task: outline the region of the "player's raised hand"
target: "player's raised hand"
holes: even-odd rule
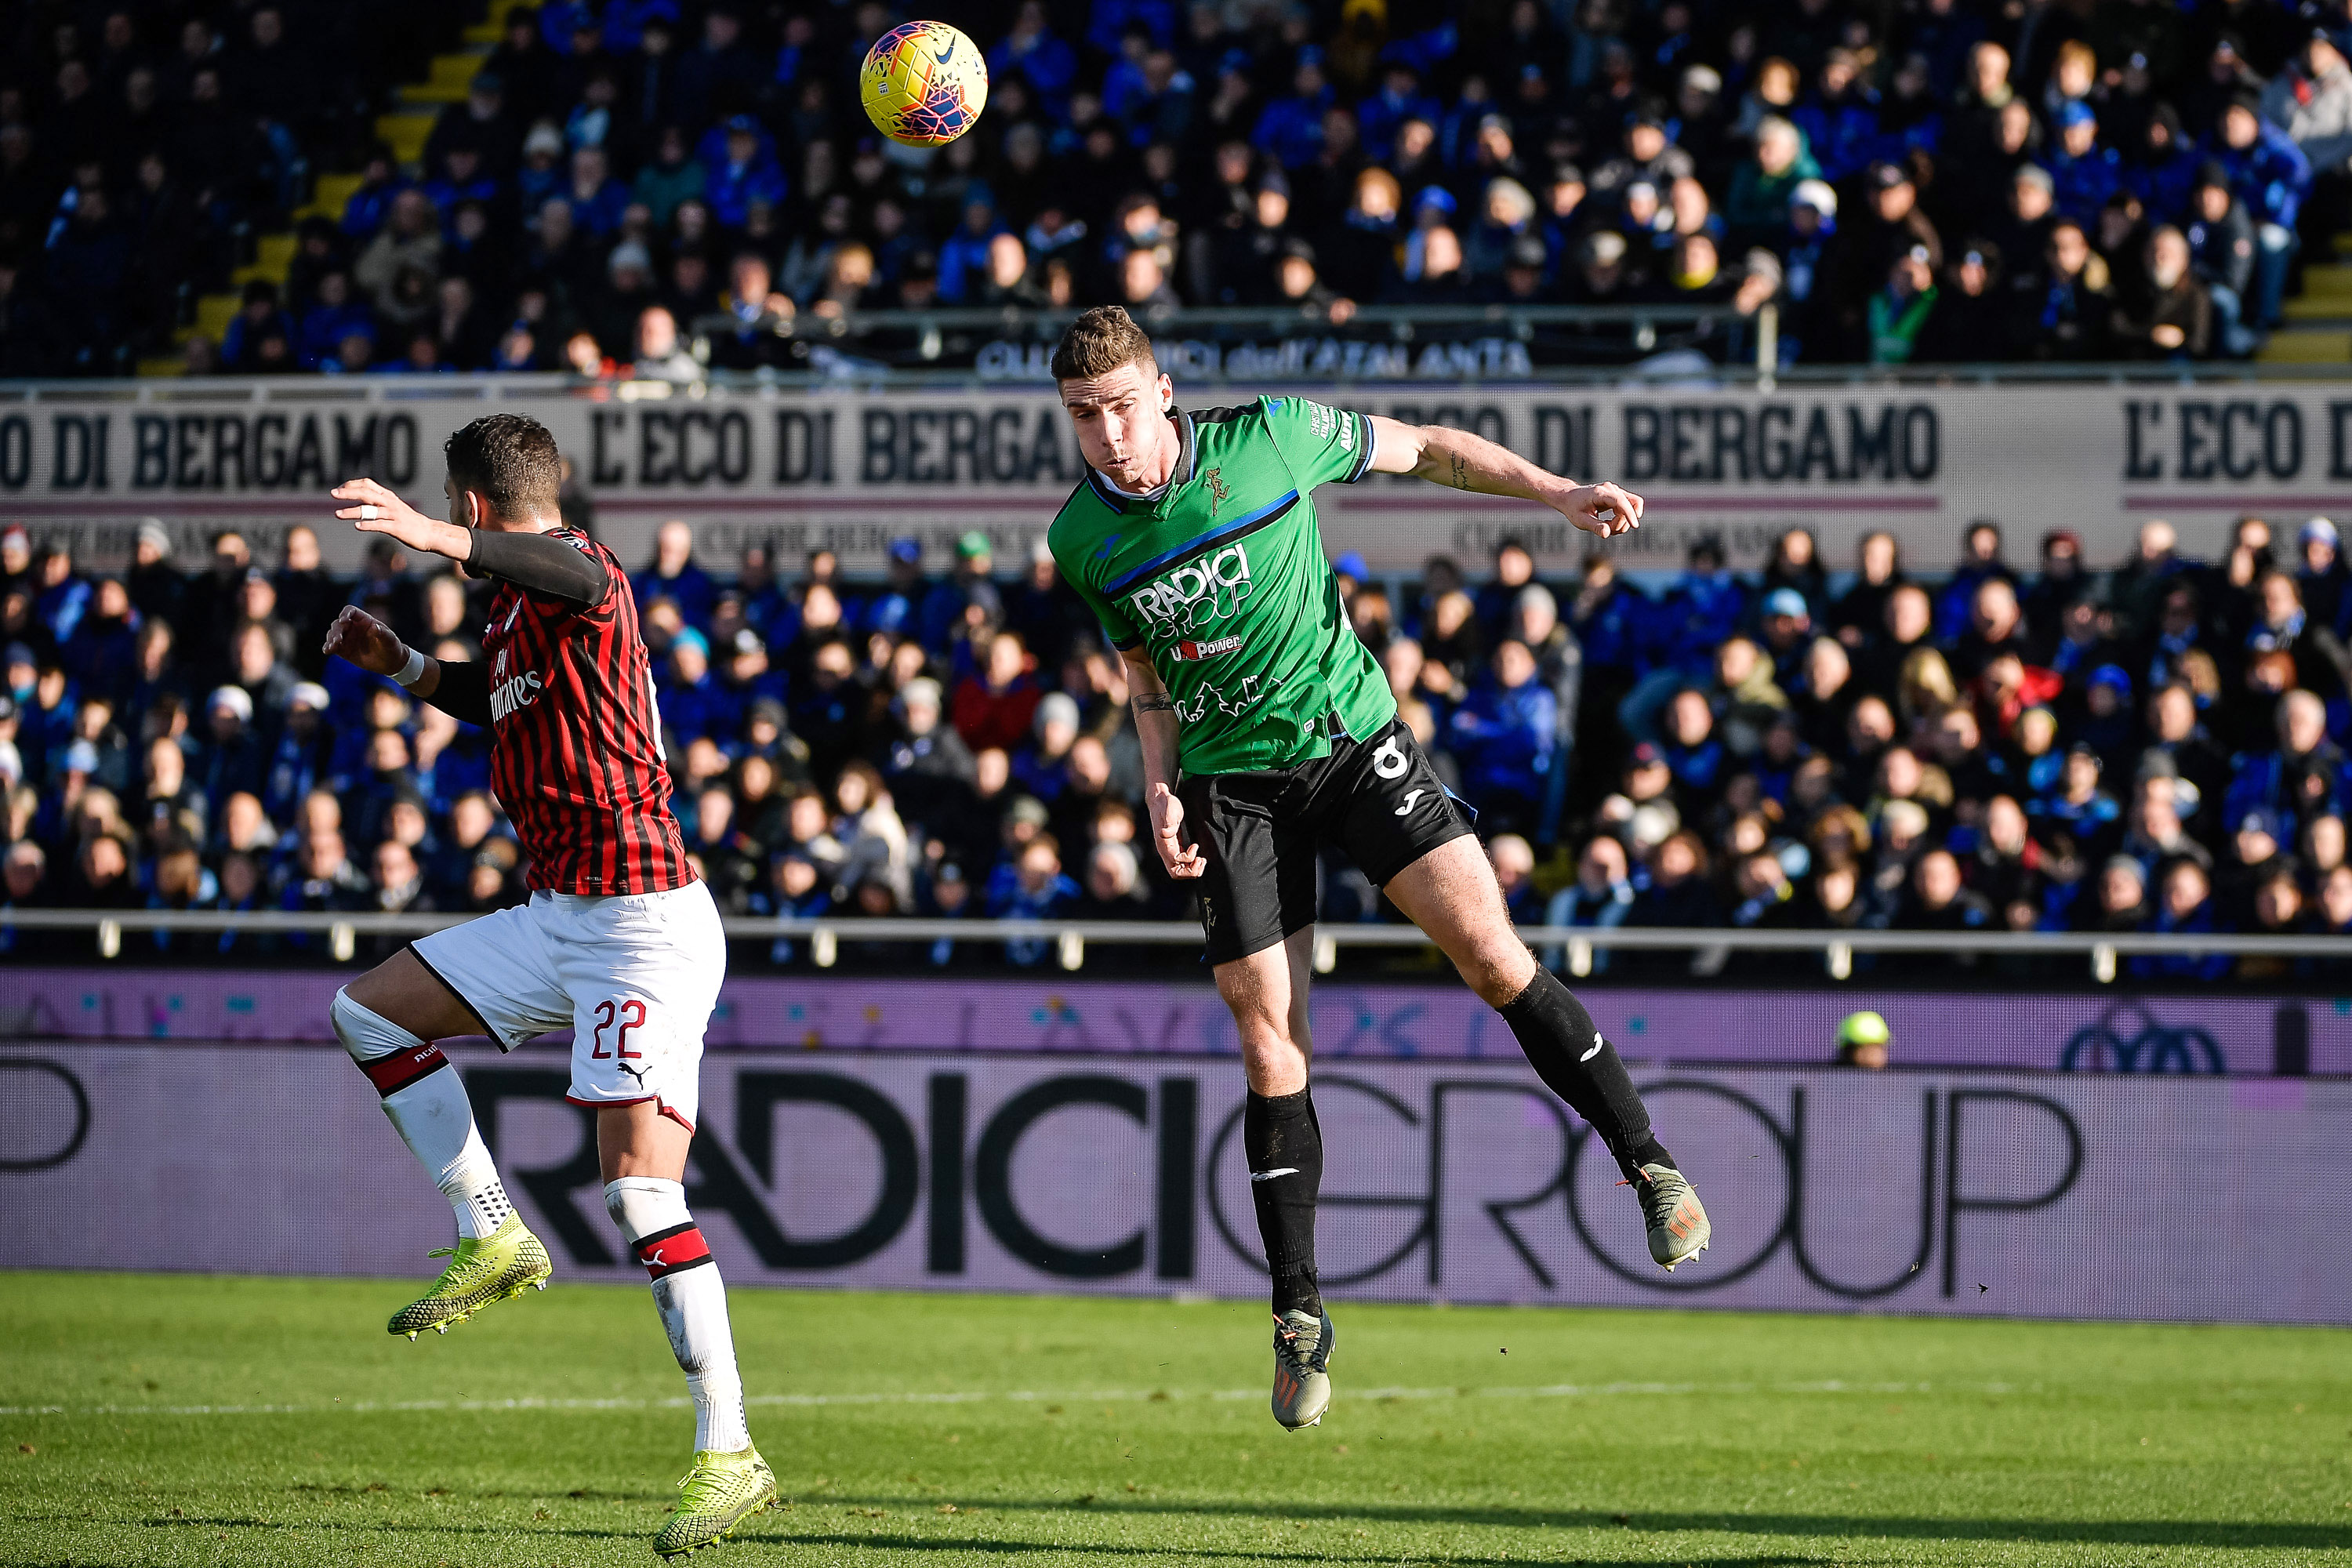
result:
[[[338,519],[352,522],[360,531],[386,534],[411,548],[463,561],[470,553],[471,542],[466,529],[423,515],[387,488],[363,477],[336,486],[331,493],[334,500],[346,503],[334,513]]]
[[[406,648],[399,637],[388,627],[359,607],[343,606],[324,638],[323,651],[378,675],[392,676],[399,672],[405,661]]]
[[[1576,527],[1605,539],[1638,529],[1643,507],[1643,498],[1610,481],[1574,488],[1564,500],[1555,504]]]
[[[1167,784],[1155,782],[1147,792],[1147,804],[1158,852],[1171,876],[1181,880],[1202,878],[1206,868],[1205,858],[1197,846],[1184,844],[1181,831],[1185,815],[1181,802]]]

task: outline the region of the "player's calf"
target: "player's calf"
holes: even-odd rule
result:
[[[1537,964],[1525,988],[1498,1009],[1539,1078],[1598,1132],[1642,1204],[1650,1255],[1668,1271],[1708,1247],[1712,1230],[1694,1189],[1653,1132],[1646,1109],[1614,1047],[1601,1037],[1582,1003],[1552,973]]]
[[[413,1339],[428,1328],[439,1332],[488,1306],[545,1286],[552,1267],[544,1247],[515,1213],[475,1121],[462,1082],[439,1048],[351,998],[343,988],[331,1004],[331,1018],[339,1038],[379,1094],[387,1118],[452,1205],[459,1234],[455,1247],[432,1255],[453,1258],[431,1289],[391,1317],[387,1331]]]
[[[667,1555],[705,1544],[774,1498],[773,1479],[751,1446],[722,1280],[704,1237],[688,1209],[680,1181],[625,1175],[605,1184],[605,1205],[649,1277],[655,1301],[696,1408],[696,1468],[685,1484],[686,1492],[655,1546]]]

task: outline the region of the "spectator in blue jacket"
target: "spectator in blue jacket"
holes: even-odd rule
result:
[[[1514,638],[1500,643],[1492,658],[1490,679],[1475,687],[1450,719],[1448,742],[1463,767],[1463,786],[1482,803],[1482,813],[1495,813],[1497,826],[1533,826],[1546,794],[1548,777],[1559,745],[1557,697],[1540,679],[1537,660],[1525,644]]]
[[[990,274],[990,251],[996,236],[1011,232],[998,216],[992,194],[985,184],[974,179],[966,188],[960,226],[941,243],[938,254],[938,288],[940,298],[951,304],[962,304],[988,284]]]
[[[716,584],[693,560],[694,539],[690,525],[680,520],[664,521],[656,533],[655,563],[632,580],[632,588],[641,612],[656,598],[668,597],[676,604],[684,621],[690,626],[708,626],[717,595]]]
[[[2155,934],[2211,933],[2219,930],[2209,873],[2196,858],[2183,855],[2166,863],[2157,875],[2158,892],[2143,930]],[[2189,953],[2137,954],[2128,961],[2127,971],[2136,977],[2212,982],[2226,977],[2235,961],[2226,953]]]
[[[2139,198],[2151,225],[2183,224],[2190,219],[2190,198],[2201,156],[2183,130],[2178,111],[2168,102],[2157,103],[2145,128],[2143,145],[2122,166],[2123,185]]]
[[[2274,749],[2242,755],[2234,760],[2234,777],[2220,816],[2223,823],[2236,823],[2253,811],[2267,811],[2298,822],[2343,812],[2352,801],[2352,777],[2348,777],[2344,752],[2327,737],[2326,704],[2315,693],[2298,689],[2280,698],[2276,711],[2278,743]]]
[[[1441,102],[1421,91],[1421,72],[1408,61],[1397,58],[1387,63],[1381,91],[1362,100],[1357,109],[1360,144],[1375,163],[1385,163],[1393,153],[1399,128],[1408,120],[1418,119],[1435,125],[1444,111]]]
[[[2244,314],[2249,326],[2265,330],[2278,321],[2288,272],[2300,243],[2295,233],[2302,205],[2311,189],[2314,173],[2306,157],[2286,132],[2260,119],[2257,100],[2250,92],[2234,99],[2222,116],[2211,154],[2223,167],[2232,190],[2255,223],[2258,249],[2256,296]]]
[[[739,115],[726,121],[715,150],[706,137],[704,158],[707,177],[704,199],[710,207],[712,221],[723,228],[741,229],[753,204],[780,208],[787,194],[787,182],[776,158],[772,139],[751,116]]]
[[[2060,216],[2074,219],[2088,232],[2095,229],[2098,216],[2109,198],[2123,185],[2123,173],[2118,153],[2098,142],[2099,126],[2094,112],[2085,101],[2068,100],[2058,112],[2059,146],[2044,156],[2043,165],[2052,175],[2053,207]]]
[[[660,687],[659,706],[663,727],[671,732],[680,749],[705,735],[730,737],[740,729],[740,715],[732,713],[733,702],[710,672],[709,643],[701,633],[689,626],[673,637],[669,649],[670,674]]]
[[[316,370],[335,359],[345,338],[354,333],[373,336],[375,326],[373,312],[366,301],[353,299],[348,272],[339,267],[323,273],[318,281],[317,302],[303,314],[295,342],[297,361],[306,369]]]
[[[1040,832],[1027,841],[1007,862],[999,865],[992,878],[987,902],[988,917],[1002,920],[1047,920],[1066,914],[1082,894],[1076,883],[1063,873],[1058,844],[1050,833]],[[1037,938],[1009,941],[1004,948],[1008,962],[1023,967],[1034,967],[1045,960],[1054,944]]]
[[[1017,76],[1025,80],[1042,104],[1057,116],[1067,99],[1077,73],[1078,60],[1074,48],[1049,30],[1046,6],[1039,0],[1024,0],[1010,33],[987,53],[992,81],[1002,82]]]
[[[1875,94],[1861,82],[1859,62],[1851,51],[1834,47],[1825,56],[1812,96],[1790,110],[1786,118],[1802,133],[1807,147],[1819,164],[1822,177],[1834,184],[1860,172],[1870,162],[1880,130]]]
[[[1334,94],[1324,77],[1321,48],[1309,45],[1298,48],[1290,94],[1272,100],[1261,114],[1250,137],[1253,145],[1288,170],[1297,170],[1314,162],[1323,148],[1323,115],[1334,100]]]
[[[1623,924],[1632,910],[1635,893],[1623,845],[1618,838],[1602,833],[1589,840],[1579,858],[1576,879],[1556,894],[1545,912],[1545,925],[1610,929]],[[1565,949],[1552,948],[1543,955],[1547,966],[1559,971],[1565,963]],[[1592,962],[1593,973],[1606,973],[1609,954],[1596,951]]]

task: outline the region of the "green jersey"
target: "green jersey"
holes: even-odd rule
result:
[[[1324,552],[1310,491],[1324,481],[1359,482],[1370,469],[1373,441],[1369,416],[1296,398],[1261,398],[1248,406],[1175,415],[1181,451],[1168,484],[1150,497],[1127,496],[1091,468],[1055,520],[1047,542],[1061,572],[1093,609],[1111,643],[1123,650],[1142,645],[1174,702],[1180,722],[1179,766],[1189,774],[1210,774],[1282,768],[1329,754],[1336,733],[1363,741],[1385,726],[1397,710],[1382,671],[1344,617],[1335,576]]]

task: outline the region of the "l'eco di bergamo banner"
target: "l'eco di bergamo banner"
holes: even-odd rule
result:
[[[494,409],[530,412],[554,429],[606,540],[631,563],[649,555],[654,529],[673,517],[691,523],[704,563],[723,568],[751,541],[765,541],[788,565],[812,548],[833,548],[851,571],[879,570],[889,540],[914,534],[940,562],[964,531],[985,531],[1008,565],[1025,553],[1082,472],[1071,433],[1047,391],[832,391],[569,387],[541,377],[508,382],[449,378],[213,384],[134,396],[55,389],[0,404],[0,515],[71,540],[92,565],[121,562],[140,518],[162,518],[193,556],[214,529],[244,529],[264,553],[295,522],[320,525],[331,567],[356,566],[363,542],[331,521],[323,492],[341,479],[366,473],[434,505],[447,433]],[[2249,510],[2285,521],[2352,507],[2352,384],[2188,384],[1718,388],[1362,387],[1318,395],[1375,414],[1472,428],[1562,474],[1618,479],[1648,497],[1646,526],[1610,547],[1631,568],[1677,565],[1695,539],[1719,535],[1739,566],[1758,565],[1780,529],[1811,525],[1836,565],[1870,530],[1894,531],[1916,566],[1947,565],[1970,519],[2002,521],[2021,563],[2043,529],[2075,529],[2095,565],[2120,562],[2144,520],[2174,521],[2190,554],[2215,554],[2233,518]],[[1524,538],[1551,572],[1580,561],[1586,542],[1541,510],[1394,477],[1318,494],[1329,549],[1361,551],[1376,571],[1412,571],[1433,552],[1477,559],[1506,535]],[[1178,400],[1201,405],[1311,389],[1178,386]]]

